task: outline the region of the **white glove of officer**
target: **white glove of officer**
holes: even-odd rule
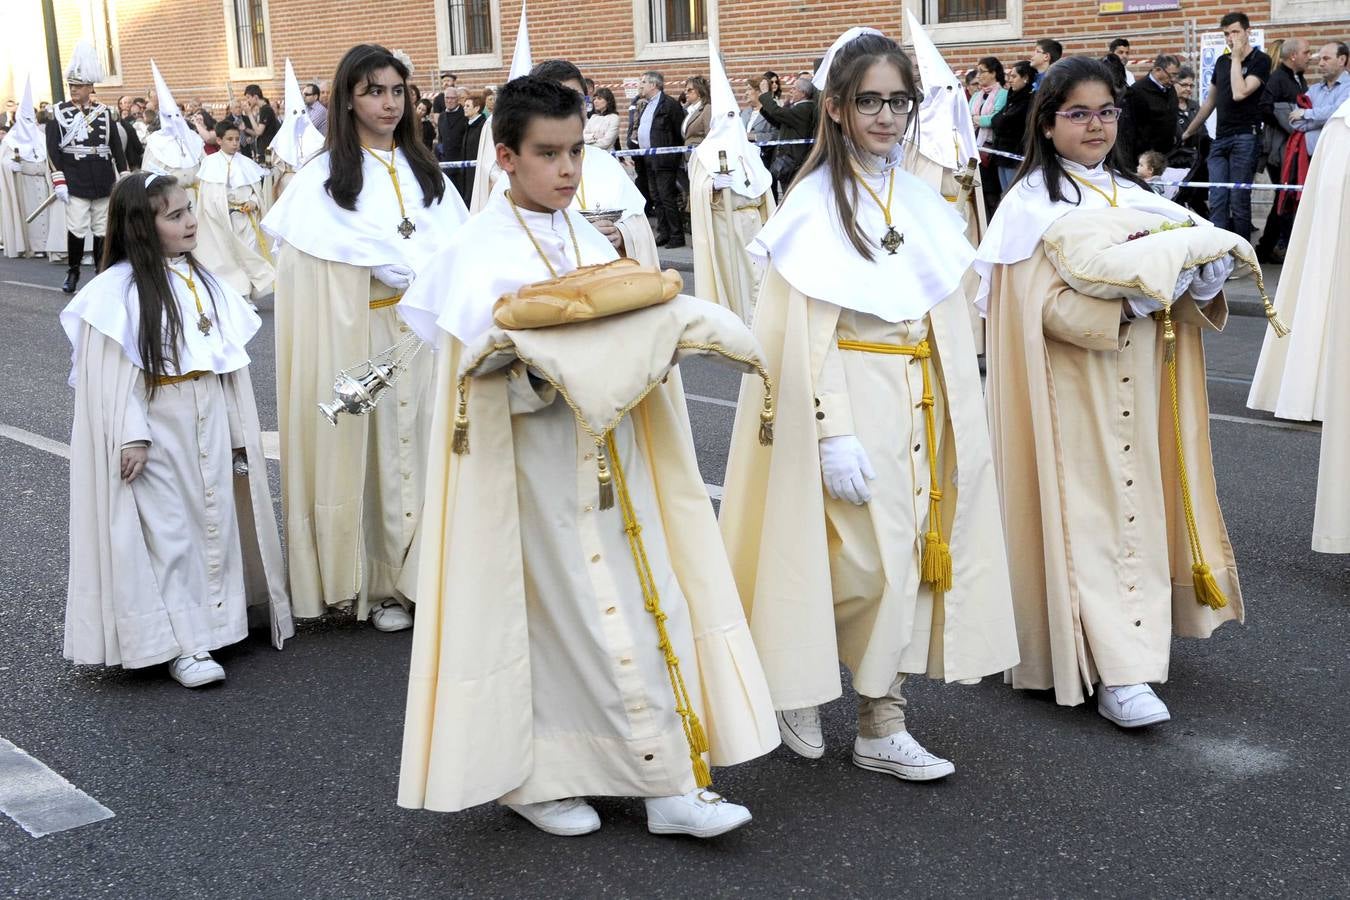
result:
[[[373,276],[382,283],[395,290],[400,291],[406,290],[410,286],[415,273],[411,268],[405,265],[396,263],[374,267],[372,271]]]
[[[58,184],[53,187],[53,191],[61,202],[65,204],[69,204],[70,198],[68,187],[64,184]]]
[[[868,503],[872,497],[865,481],[874,479],[876,475],[861,444],[854,435],[840,435],[819,439],[819,450],[823,481],[829,495],[834,499],[861,505]]]
[[[1190,286],[1190,293],[1195,300],[1205,303],[1215,298],[1221,291],[1225,283],[1235,268],[1235,263],[1232,257],[1226,255],[1197,268],[1195,277]]]
[[[729,189],[733,187],[734,180],[731,174],[714,173],[712,176],[712,184],[714,189],[718,190]]]
[[[20,160],[9,157],[4,157],[0,162],[6,171],[16,173],[20,172],[22,168],[22,164]]]

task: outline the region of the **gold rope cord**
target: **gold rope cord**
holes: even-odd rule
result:
[[[837,345],[840,349],[882,354],[910,356],[921,363],[923,393],[921,402],[924,412],[930,474],[930,505],[928,529],[925,536],[925,546],[922,559],[922,579],[932,585],[935,591],[945,592],[951,590],[953,581],[953,567],[949,544],[942,540],[940,503],[943,496],[940,486],[937,452],[937,435],[935,409],[930,360],[932,355],[930,342],[926,338],[913,346],[892,345],[840,339]]]
[[[1176,335],[1170,313],[1170,307],[1165,307],[1161,314],[1166,345],[1166,355],[1177,460],[1184,515],[1193,564],[1194,588],[1197,602],[1219,610],[1227,605],[1227,601],[1204,558],[1194,514],[1185,459],[1178,396],[1178,382],[1176,356]]]
[[[378,299],[373,299],[369,301],[369,309],[376,310],[393,306],[400,302],[403,297],[402,292],[391,297]]]
[[[694,708],[680,669],[680,663],[665,624],[668,617],[661,607],[659,595],[641,536],[641,529],[627,486],[625,474],[612,431],[605,435],[605,442],[612,465],[613,477],[624,525],[644,599],[644,607],[654,618],[658,635],[658,646],[664,655],[667,670],[675,700],[675,708],[680,718],[690,750],[690,758],[697,786],[701,788],[711,785],[711,772],[702,755],[710,750],[706,734]]]

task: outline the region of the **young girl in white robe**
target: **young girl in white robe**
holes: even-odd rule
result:
[[[766,448],[755,438],[761,424],[748,383],[741,394],[720,517],[723,534],[786,744],[804,757],[820,757],[825,750],[818,706],[841,695],[840,662],[850,670],[859,702],[858,731],[851,758],[857,766],[908,780],[933,780],[953,773],[953,763],[927,751],[908,730],[901,687],[910,673],[963,682],[1003,670],[1017,660],[1010,596],[980,382],[961,280],[974,251],[963,235],[964,224],[939,194],[900,168],[899,143],[914,117],[916,89],[910,61],[895,42],[870,29],[853,29],[839,39],[821,68],[822,112],[815,146],[793,186],[752,247],[770,266],[759,295],[753,326],[779,393],[774,442]]]
[[[64,655],[74,663],[139,668],[167,662],[170,676],[188,688],[224,680],[224,670],[210,653],[245,638],[254,606],[270,623],[275,647],[293,634],[278,532],[273,515],[245,347],[262,323],[243,298],[201,268],[193,257],[197,226],[187,195],[172,177],[140,172],[122,180],[112,193],[103,270],[61,313],[61,323],[74,348],[71,382],[76,392],[71,448],[70,566]]]

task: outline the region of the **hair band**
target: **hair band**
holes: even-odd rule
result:
[[[159,177],[159,173],[151,172],[147,176],[144,182],[144,187],[148,189],[155,179]]]

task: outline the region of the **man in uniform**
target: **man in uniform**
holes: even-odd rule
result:
[[[127,171],[127,163],[112,111],[102,104],[92,101],[93,85],[105,77],[93,46],[80,41],[65,72],[71,100],[54,105],[46,127],[48,160],[52,170],[53,191],[66,206],[68,271],[62,290],[73,294],[77,288],[86,236],[93,235],[93,250],[96,269],[100,260],[107,215],[108,199],[116,179]]]

